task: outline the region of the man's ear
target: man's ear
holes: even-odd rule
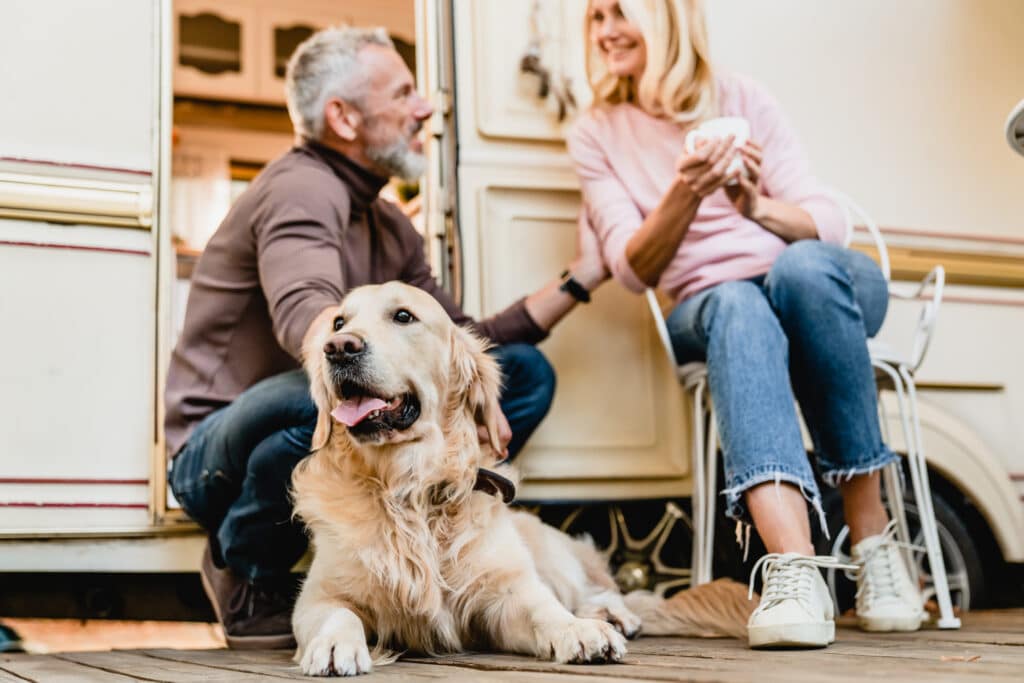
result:
[[[504,449],[499,433],[499,428],[501,377],[498,365],[494,358],[486,352],[489,344],[468,330],[455,327],[452,336],[452,356],[453,390],[461,399],[463,407],[473,418],[476,423],[485,427],[490,445],[497,457],[501,457]]]
[[[348,142],[354,141],[358,136],[358,128],[362,121],[362,113],[351,104],[338,98],[330,98],[325,105],[324,114],[326,124],[336,136]]]

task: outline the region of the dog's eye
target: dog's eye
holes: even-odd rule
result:
[[[333,331],[336,332],[340,331],[344,325],[345,321],[343,317],[339,316],[334,319],[333,324]]]
[[[394,321],[400,324],[410,324],[418,319],[406,309],[399,309],[393,316]]]

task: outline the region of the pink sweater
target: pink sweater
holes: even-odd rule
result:
[[[594,107],[582,115],[569,135],[568,146],[579,176],[586,213],[601,242],[606,262],[617,280],[633,291],[642,292],[645,286],[628,264],[624,251],[629,240],[664,196],[674,175],[676,162],[684,150],[685,130],[668,121],[652,117],[631,104]],[[812,216],[822,240],[842,244],[847,228],[840,208],[828,195],[826,189],[811,174],[805,153],[776,100],[765,89],[747,78],[727,74],[718,78],[721,116],[744,116],[751,125],[751,139],[763,146],[762,189],[764,195],[800,206]],[[766,272],[787,244],[779,237],[739,214],[721,189],[703,200],[677,253],[659,279],[658,286],[677,302],[720,282],[749,278]]]

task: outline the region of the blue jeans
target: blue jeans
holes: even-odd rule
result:
[[[264,379],[239,395],[235,401],[204,418],[174,459],[169,482],[182,508],[210,534],[213,547],[230,569],[253,582],[285,576],[307,548],[307,537],[301,524],[292,519],[292,507],[287,494],[293,468],[309,453],[317,412],[309,393],[308,379],[301,369]],[[527,344],[511,344],[491,349],[501,367],[505,382],[501,405],[514,434],[509,445],[510,456],[518,453],[549,410],[554,393],[555,377],[553,369],[541,352]]]
[[[816,511],[827,535],[820,494],[801,437],[795,403],[799,403],[823,478],[830,486],[845,478],[878,470],[897,458],[882,441],[878,417],[876,386],[866,341],[880,329],[888,306],[887,285],[878,266],[864,254],[814,240],[803,240],[786,247],[767,274],[748,280],[725,282],[702,291],[678,304],[666,322],[679,361],[705,360],[724,458],[727,515],[749,523],[742,495],[750,487],[768,481],[796,484]]]

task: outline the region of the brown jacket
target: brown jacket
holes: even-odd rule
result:
[[[537,343],[547,335],[527,313],[523,299],[489,319],[474,324],[436,283],[424,258],[423,240],[398,208],[377,196],[387,179],[371,173],[339,153],[315,143],[305,143],[269,164],[235,203],[201,255],[193,275],[183,331],[173,352],[167,379],[165,432],[169,454],[177,454],[196,424],[261,379],[299,367],[302,340],[313,319],[323,309],[338,303],[348,289],[398,279],[428,291],[442,304],[457,324],[469,324],[496,344],[512,342]]]

